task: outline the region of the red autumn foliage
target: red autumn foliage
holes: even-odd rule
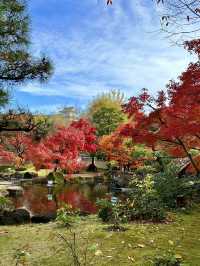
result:
[[[32,143],[32,140],[29,135],[27,135],[23,133],[16,133],[16,135],[13,135],[7,138],[3,138],[2,145],[1,143],[0,150],[0,157],[2,162],[4,162],[16,165],[18,167],[20,167],[27,159],[27,152],[31,143]]]
[[[186,71],[181,74],[178,82],[171,81],[167,87],[167,91],[165,94],[163,91],[159,92],[158,96],[154,98],[148,94],[148,90],[144,89],[139,97],[132,97],[127,104],[124,105],[124,110],[132,120],[120,131],[122,135],[133,137],[135,143],[143,143],[154,148],[161,145],[164,147],[175,156],[188,156],[195,171],[198,175],[200,172],[199,168],[190,153],[191,148],[192,149],[200,150],[200,66],[200,61],[199,57],[200,53],[200,39],[185,43],[186,48],[190,51],[197,53],[198,57],[198,61],[194,63],[190,63]]]
[[[73,189],[67,188],[69,189],[65,189],[62,193],[58,195],[58,201],[64,203],[66,203],[70,205],[75,209],[79,209],[83,212],[93,214],[91,213],[96,213],[97,209],[97,208],[94,203],[87,198],[84,194],[79,191],[77,191],[72,188]]]
[[[71,123],[71,127],[75,128],[83,132],[85,140],[84,145],[84,151],[89,153],[93,153],[96,152],[97,147],[96,140],[97,142],[96,135],[96,129],[93,127],[91,125],[89,121],[85,119],[80,119],[77,121],[75,121]]]
[[[4,145],[1,144],[0,147],[0,159],[2,163],[9,163],[13,162],[14,158],[14,154],[13,153],[6,150],[4,146]]]
[[[95,130],[90,124],[87,120],[81,119],[78,121],[73,123],[68,127],[62,127],[58,128],[54,134],[48,136],[39,143],[30,145],[29,148],[28,157],[33,163],[37,169],[46,168],[55,170],[60,169],[65,170],[69,173],[72,173],[77,170],[81,168],[83,165],[79,157],[81,152],[95,152],[96,148],[96,141]]]
[[[195,170],[192,164],[191,163],[189,164],[188,165],[185,170],[186,173],[191,174],[195,174]],[[194,160],[197,166],[200,168],[200,155],[198,155],[194,157]]]

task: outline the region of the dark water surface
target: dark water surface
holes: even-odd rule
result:
[[[110,191],[109,184],[97,183],[98,184],[76,184],[58,185],[48,188],[47,185],[38,184],[24,185],[24,191],[23,195],[12,197],[12,199],[16,207],[19,208],[24,207],[30,211],[32,215],[51,215],[55,214],[61,203],[66,203],[71,205],[75,208],[79,208],[82,212],[92,214],[97,212],[96,200],[99,198],[111,198],[113,194]]]

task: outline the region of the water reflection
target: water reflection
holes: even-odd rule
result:
[[[96,183],[98,184],[72,184],[63,186],[48,187],[44,185],[30,185],[24,186],[24,192],[22,196],[12,198],[14,203],[17,208],[24,207],[30,211],[34,215],[54,215],[61,203],[66,203],[71,205],[75,208],[79,208],[82,212],[91,214],[97,212],[96,202],[97,198],[102,198],[109,197],[109,186],[105,184]]]

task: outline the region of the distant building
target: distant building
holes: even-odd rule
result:
[[[68,106],[70,107],[65,107],[58,113],[61,114],[63,116],[66,121],[71,121],[69,122],[76,120],[78,120],[78,114],[76,108],[72,106]]]
[[[54,126],[65,126],[69,125],[72,121],[74,121],[78,120],[78,113],[75,107],[71,106],[67,107],[65,107],[57,113],[49,115],[48,117],[51,122],[52,122]]]

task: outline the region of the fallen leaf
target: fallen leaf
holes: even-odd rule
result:
[[[0,235],[8,234],[8,231],[0,231]]]
[[[128,259],[133,262],[135,262],[135,259],[132,257],[128,256]]]
[[[174,242],[171,240],[170,240],[167,242],[171,245],[174,245]]]
[[[97,250],[95,253],[95,256],[99,256],[103,255],[103,254],[101,250]]]
[[[179,254],[175,254],[175,258],[179,260],[182,260],[182,256]]]
[[[140,248],[144,248],[146,246],[143,244],[138,244],[137,246]]]

